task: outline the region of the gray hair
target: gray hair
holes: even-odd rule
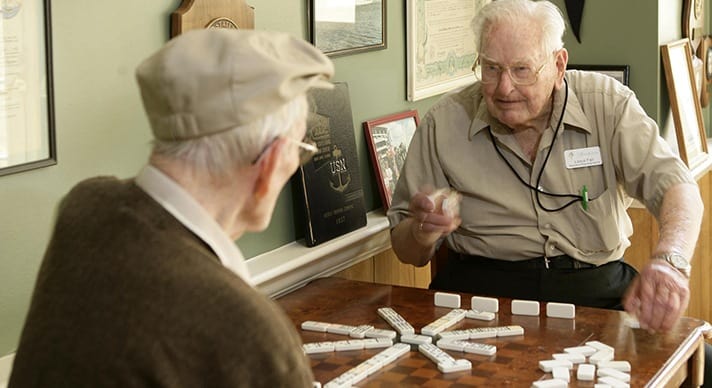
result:
[[[555,5],[548,1],[516,0],[495,0],[483,7],[470,23],[475,36],[475,46],[478,52],[481,50],[483,38],[487,39],[491,27],[497,24],[507,24],[514,25],[524,19],[530,20],[538,24],[542,31],[541,48],[543,53],[551,53],[564,47],[563,37],[566,27],[561,11]]]
[[[229,130],[212,135],[187,140],[171,141],[153,139],[153,154],[170,159],[176,159],[184,161],[196,173],[207,173],[216,178],[224,176],[237,166],[248,166],[255,160],[274,139],[292,130],[302,120],[306,120],[308,106],[306,96],[302,94],[281,107],[276,111],[248,124],[236,127]]]

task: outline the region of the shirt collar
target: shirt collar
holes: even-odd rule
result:
[[[576,95],[573,90],[566,85],[568,92],[568,99],[564,113],[563,124],[563,130],[577,129],[582,130],[589,134],[592,133],[590,122],[586,116]],[[469,130],[469,139],[490,125],[495,132],[497,127],[504,127],[499,121],[490,115],[484,97],[482,97],[476,111]],[[555,93],[553,111],[556,112],[561,112],[566,95],[566,91],[563,87]],[[557,123],[559,115],[555,115]],[[551,124],[556,126],[556,123]]]
[[[223,265],[231,270],[247,283],[252,284],[251,278],[243,256],[236,244],[228,236],[219,225],[202,207],[193,197],[174,181],[158,169],[150,165],[146,165],[140,172],[135,180],[136,184],[185,226],[211,247]]]

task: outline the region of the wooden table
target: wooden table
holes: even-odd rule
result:
[[[476,327],[518,325],[524,327],[524,336],[494,338],[474,341],[495,345],[498,351],[493,357],[448,351],[453,357],[470,359],[473,370],[442,374],[433,363],[417,351],[413,351],[360,382],[357,386],[370,387],[390,386],[395,387],[453,387],[500,386],[529,387],[533,381],[552,377],[538,368],[538,360],[552,359],[552,354],[563,352],[563,348],[581,345],[590,340],[598,340],[615,348],[615,360],[628,360],[632,366],[630,387],[700,386],[704,358],[703,321],[684,317],[671,332],[663,334],[651,334],[639,329],[633,329],[625,324],[626,316],[623,312],[577,306],[575,319],[546,318],[544,302],[540,316],[512,316],[510,299],[499,298],[500,308],[495,320],[489,322],[465,319],[449,330]],[[369,324],[381,329],[392,329],[377,313],[378,307],[391,306],[415,327],[416,331],[447,313],[451,309],[434,306],[434,291],[429,290],[360,282],[335,278],[326,278],[317,280],[298,290],[277,299],[294,323],[301,335],[304,343],[348,339],[341,335],[304,331],[299,328],[303,321],[310,320],[353,325]],[[310,356],[315,379],[323,385],[382,350],[374,349],[316,354]],[[593,387],[593,382],[578,381],[573,371],[569,387]],[[462,308],[469,309],[471,294],[461,293]]]

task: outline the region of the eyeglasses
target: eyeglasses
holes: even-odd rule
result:
[[[523,86],[528,86],[537,82],[539,75],[548,61],[544,63],[537,69],[530,65],[521,63],[510,66],[502,66],[479,55],[472,68],[477,78],[484,84],[491,84],[498,83],[501,78],[502,72],[506,70],[513,84]]]
[[[298,146],[299,148],[299,160],[300,166],[305,164],[310,161],[313,156],[318,152],[318,148],[313,140],[305,136],[302,141],[299,141],[286,136],[282,137],[289,142]],[[270,141],[256,157],[252,162],[253,165],[258,161],[265,152],[279,137],[276,137]]]
[[[318,148],[313,140],[306,136],[300,141],[287,137],[285,137],[286,140],[293,144],[297,145],[299,148],[299,161],[300,165],[303,165],[310,161],[314,155],[318,152]]]

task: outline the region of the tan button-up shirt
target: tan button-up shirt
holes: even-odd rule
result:
[[[453,188],[461,194],[461,226],[446,238],[448,245],[458,252],[512,261],[565,254],[580,260],[598,265],[621,258],[628,245],[633,226],[626,212],[632,198],[639,199],[656,217],[666,190],[677,183],[696,182],[687,168],[659,135],[658,125],[645,113],[631,90],[607,76],[592,72],[567,71],[568,87],[556,92],[550,127],[544,131],[533,164],[523,153],[508,128],[489,115],[478,83],[446,95],[427,112],[415,133],[388,214],[392,227],[408,216],[409,199],[424,185]],[[564,156],[581,155],[588,147],[598,147],[602,163],[575,167]],[[586,186],[589,199],[587,211],[577,197]],[[546,211],[562,207],[574,199],[573,204],[560,210]],[[554,130],[563,114],[561,129]],[[501,156],[497,153],[493,140],[501,152]],[[548,194],[572,196],[559,197]]]

